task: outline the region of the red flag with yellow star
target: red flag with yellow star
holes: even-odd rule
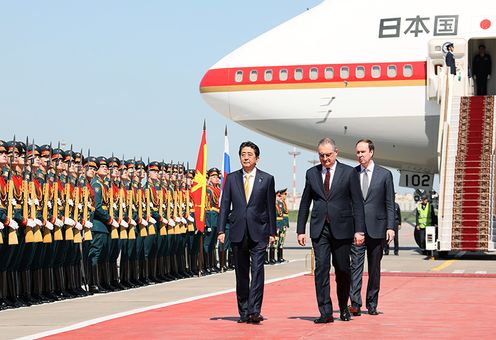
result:
[[[196,226],[199,232],[203,232],[205,225],[205,211],[206,189],[207,179],[206,181],[207,170],[206,172],[207,160],[206,129],[206,124],[204,120],[202,137],[198,154],[194,177],[191,192],[193,197],[194,203],[194,207]]]

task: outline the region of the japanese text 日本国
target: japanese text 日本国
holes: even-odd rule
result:
[[[458,15],[439,15],[432,17],[418,15],[414,17],[404,18],[399,17],[389,18],[384,18],[380,19],[379,28],[379,38],[398,38],[403,35],[417,37],[424,35],[431,34],[434,36],[446,36],[457,35],[458,27]]]

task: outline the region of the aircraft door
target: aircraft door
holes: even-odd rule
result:
[[[476,95],[476,85],[477,81],[473,76],[474,57],[479,54],[479,46],[484,44],[486,54],[492,58],[492,72],[489,80],[487,80],[487,95],[496,95],[496,72],[494,72],[494,63],[496,56],[496,37],[487,37],[485,38],[471,38],[468,43],[468,59],[470,63],[469,65],[471,72],[469,73],[472,77],[474,85],[474,92]]]

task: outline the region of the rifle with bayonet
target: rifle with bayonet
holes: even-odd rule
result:
[[[134,192],[132,183],[133,179],[130,175],[129,179],[130,183],[129,189],[127,193],[127,208],[128,222],[130,223],[133,219],[133,204]],[[128,239],[132,239],[132,240],[136,239],[136,234],[134,226],[130,225],[129,228],[128,235]],[[133,174],[134,176],[136,173],[136,169],[135,169]],[[133,164],[135,164],[135,162],[133,159]]]
[[[183,181],[184,177],[183,170],[184,172],[184,166],[183,164],[181,168],[178,164],[178,183],[179,181],[178,191],[178,205],[179,203],[178,211],[179,219],[181,220],[180,224],[179,229],[180,234],[185,234],[187,229],[187,222],[185,218],[184,217],[184,211],[183,207],[184,203]],[[179,170],[183,168],[182,172],[180,171]]]
[[[43,229],[43,243],[52,243],[53,240],[51,230],[47,227],[47,223],[49,223],[48,218],[48,213],[50,198],[50,193],[49,172],[51,167],[52,149],[52,143],[50,143],[50,147],[49,158],[46,165],[46,171],[44,176],[43,193],[43,199],[42,216],[45,226]]]
[[[35,146],[33,138],[32,147],[32,151],[31,153],[32,157],[30,161],[30,166],[31,170],[30,175],[31,176],[29,184],[29,188],[31,200],[30,213],[30,218],[34,221],[37,217],[39,202],[38,196],[35,184],[34,164],[35,156]],[[43,238],[40,226],[36,224],[33,230],[34,238],[35,243],[43,242]]]
[[[84,233],[83,240],[86,241],[91,241],[92,239],[92,234],[91,229],[86,227],[86,222],[89,221],[89,211],[88,211],[90,207],[90,192],[88,186],[89,184],[86,177],[86,172],[84,175],[84,184],[82,192],[83,196],[83,203],[82,220],[84,223]],[[88,148],[88,159],[90,156],[90,151]]]
[[[139,174],[137,174],[138,182],[137,192],[138,218],[139,223],[140,235],[141,237],[145,237],[148,236],[148,232],[146,227],[143,223],[144,219],[143,218],[143,191],[141,185],[141,180]]]
[[[23,200],[22,213],[23,220],[27,223],[28,219],[30,220],[29,210],[31,201],[30,198],[30,192],[29,188],[30,184],[30,178],[28,166],[28,157],[29,141],[27,136],[26,139],[26,151],[24,155],[24,165],[22,183],[21,188]],[[27,224],[24,231],[24,239],[25,243],[34,243],[34,235],[32,227]]]
[[[66,182],[64,188],[65,207],[64,208],[64,221],[68,221],[71,217],[71,204],[74,204],[71,193],[70,175],[69,171],[72,166],[73,160],[73,147],[71,143],[69,163],[67,170],[66,178]],[[73,226],[65,224],[65,240],[74,240]]]
[[[146,212],[146,218],[149,224],[148,225],[148,235],[156,235],[155,224],[150,222],[151,216],[151,207],[152,203],[151,198],[151,188],[154,184],[150,182],[149,175],[149,168],[146,174],[146,185],[145,190]],[[148,157],[148,164],[150,164],[150,161]]]
[[[82,149],[81,151],[80,162],[79,162],[77,171],[76,176],[74,199],[73,219],[77,225],[80,220],[83,222],[80,218],[80,208],[81,196],[82,188],[80,188],[80,182],[79,184],[81,174],[82,166],[82,160],[83,158],[82,153]],[[82,243],[82,227],[80,231],[77,227],[74,231],[74,243]]]
[[[13,217],[14,201],[15,200],[14,195],[14,181],[12,176],[14,161],[14,155],[16,147],[15,137],[14,135],[13,144],[13,148],[12,153],[10,158],[8,175],[7,188],[7,217],[10,223]],[[8,245],[16,245],[19,243],[16,229],[9,227],[8,236]]]
[[[114,166],[113,157],[114,159],[114,154],[112,153],[112,159],[110,168],[109,181],[109,188],[108,192],[109,198],[109,214],[112,219],[114,219],[114,198],[113,181],[113,177],[112,177]],[[112,225],[111,228],[111,239],[119,239],[118,228]]]
[[[191,209],[192,205],[190,199],[190,186],[187,182],[187,179],[186,181],[186,191],[185,195],[186,205],[186,215],[188,227],[187,226],[187,231],[190,232],[194,232],[194,227],[193,223],[190,219],[191,213]],[[189,170],[189,163],[188,161],[187,166],[188,172]]]
[[[164,204],[165,206],[164,199],[164,185],[161,176],[159,178],[160,187],[160,191],[158,193],[159,197],[158,198],[159,209],[158,212],[160,216],[163,220],[160,225],[159,234],[160,236],[164,236],[167,235],[167,231],[166,224],[168,222],[166,218],[164,220]]]
[[[60,155],[57,155],[57,158],[55,162],[53,189],[54,190],[53,195],[53,205],[52,210],[53,220],[56,221],[59,215],[59,201],[61,201],[59,194],[59,175]],[[57,241],[63,240],[63,235],[61,227],[54,223],[54,240]],[[57,149],[61,150],[60,149],[60,143],[59,141]]]
[[[172,159],[170,164],[169,171],[169,183],[167,183],[167,204],[166,217],[168,222],[167,231],[167,235],[171,235],[175,234],[174,230],[175,222],[172,218],[173,214],[172,210],[174,207],[172,191],[173,189],[173,183],[172,176],[173,178],[172,167],[173,169],[172,163],[173,165]]]
[[[126,196],[123,184],[123,179],[122,177],[125,165],[124,164],[124,154],[121,161],[120,177],[119,186],[118,218],[120,224],[122,222],[121,221],[125,220],[124,212],[124,208],[126,207]],[[125,227],[121,225],[120,228],[120,233],[119,238],[122,239],[128,239],[128,235],[127,231]]]

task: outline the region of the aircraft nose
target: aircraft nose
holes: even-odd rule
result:
[[[209,69],[205,74],[202,79],[199,86],[200,92],[203,98],[212,109],[220,113],[228,118],[231,118],[229,99],[229,92],[227,91],[228,79],[228,69]]]

